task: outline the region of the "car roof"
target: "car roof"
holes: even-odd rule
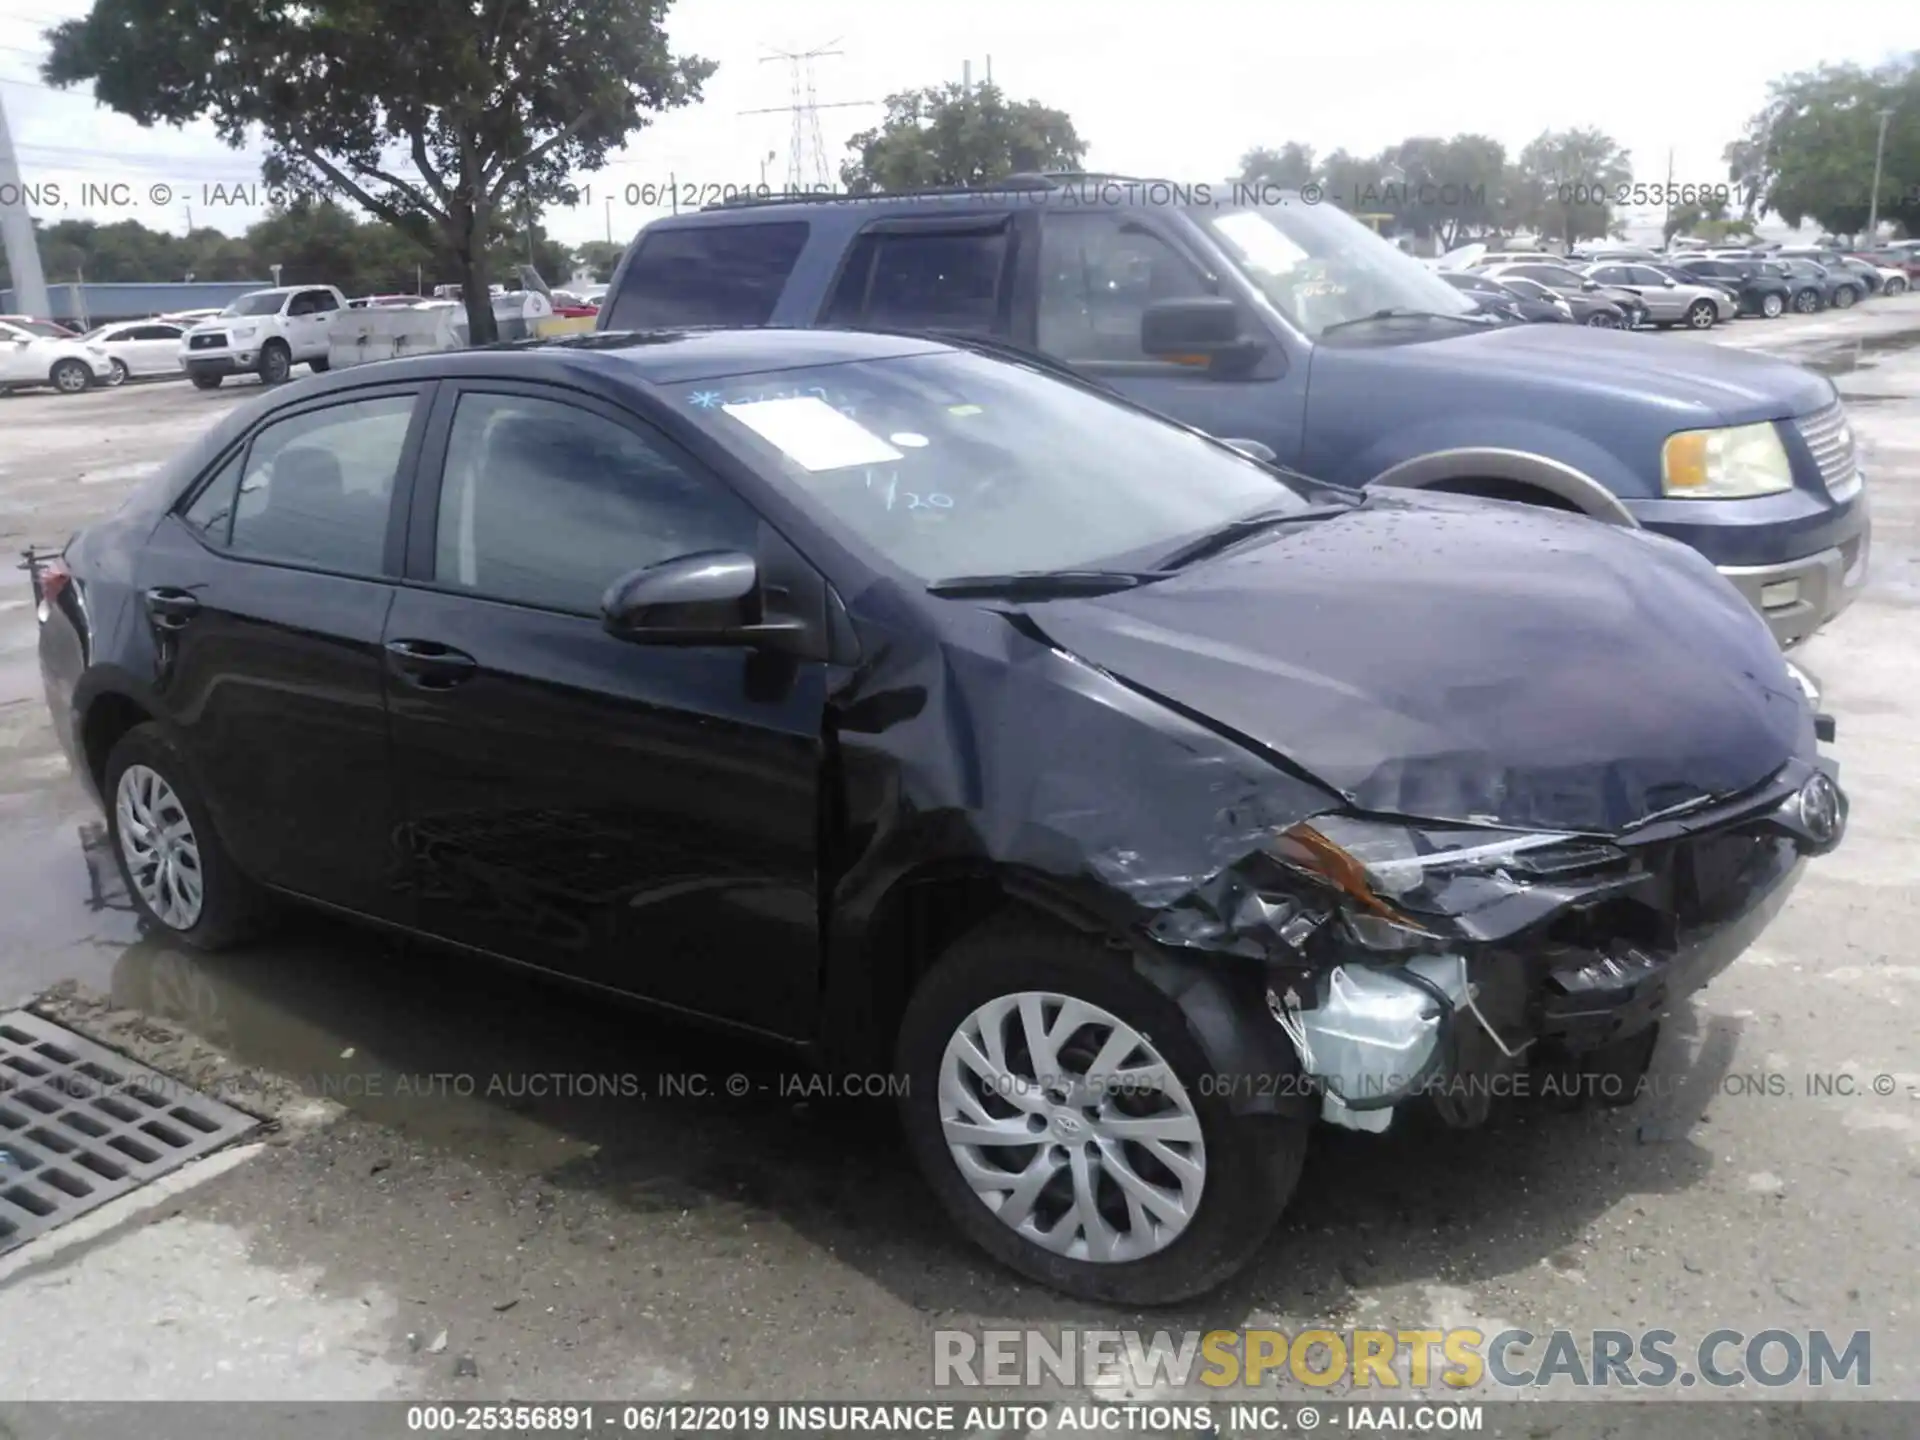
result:
[[[829,329],[716,328],[648,331],[605,331],[509,342],[469,349],[443,350],[329,371],[326,384],[304,392],[357,385],[521,373],[532,379],[590,372],[604,380],[673,385],[746,374],[958,350],[958,346],[929,337]]]

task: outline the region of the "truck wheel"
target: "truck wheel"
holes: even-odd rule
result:
[[[1711,328],[1717,320],[1717,309],[1711,301],[1702,299],[1695,302],[1689,308],[1686,314],[1686,323],[1691,329],[1702,330]]]
[[[1799,291],[1793,298],[1793,308],[1797,313],[1808,314],[1816,312],[1821,306],[1820,293],[1815,289],[1809,288]]]
[[[1760,306],[1762,315],[1766,318],[1777,318],[1784,312],[1786,305],[1785,298],[1776,293],[1769,293],[1763,297]]]
[[[1303,1120],[1232,1114],[1178,1005],[1133,971],[1125,956],[1080,936],[1023,920],[991,922],[957,941],[916,988],[897,1037],[897,1066],[906,1083],[900,1109],[910,1148],[944,1209],[968,1236],[1001,1263],[1075,1297],[1132,1305],[1164,1304],[1203,1294],[1244,1265],[1273,1227],[1298,1181],[1310,1127]]]
[[[206,390],[218,389],[222,383],[223,377],[217,374],[193,373],[189,375],[191,382],[197,389]]]
[[[318,357],[307,362],[311,373],[318,374],[326,373],[330,368],[330,357]]]
[[[92,376],[86,365],[76,359],[62,359],[52,366],[49,375],[50,384],[60,393],[70,395],[82,393],[92,385]]]
[[[292,363],[289,349],[282,341],[274,340],[269,342],[262,348],[258,372],[263,382],[268,385],[277,385],[286,381],[289,377]]]

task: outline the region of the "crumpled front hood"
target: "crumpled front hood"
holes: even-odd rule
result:
[[[1280,754],[1366,811],[1526,828],[1615,833],[1675,805],[1752,788],[1813,743],[1811,714],[1763,622],[1699,555],[1675,543],[1532,507],[1451,497],[1375,498],[1347,515],[1302,524],[1161,582],[1109,596],[1046,602],[1028,612],[1055,643],[1137,687]]]

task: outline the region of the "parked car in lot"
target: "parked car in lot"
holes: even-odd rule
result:
[[[1889,249],[1859,252],[1851,252],[1853,258],[1873,267],[1880,276],[1882,294],[1895,295],[1906,293],[1913,288],[1915,276],[1920,276],[1920,254]]]
[[[1531,296],[1498,281],[1472,271],[1439,271],[1442,279],[1467,296],[1483,312],[1532,323],[1571,323],[1573,311],[1565,300],[1540,288],[1540,295]]]
[[[286,286],[251,293],[236,300],[216,316],[189,329],[178,350],[179,364],[197,388],[215,389],[230,375],[253,372],[269,385],[287,381],[295,364],[305,364],[316,374],[329,368],[330,324],[346,306],[345,296],[333,286]]]
[[[1582,274],[1604,286],[1625,290],[1636,296],[1644,306],[1648,323],[1661,327],[1682,325],[1695,330],[1707,330],[1738,315],[1738,300],[1717,287],[1680,281],[1651,264],[1616,262],[1588,265]]]
[[[1697,282],[1719,286],[1736,298],[1740,313],[1774,319],[1784,313],[1792,301],[1793,287],[1787,277],[1770,272],[1751,258],[1702,258],[1674,262],[1673,270]]]
[[[1556,304],[1563,308],[1567,319],[1576,324],[1605,329],[1631,329],[1629,313],[1615,302],[1601,298],[1597,293],[1559,292],[1537,281],[1509,273],[1496,283],[1524,297],[1533,304]]]
[[[114,369],[105,348],[71,335],[51,335],[36,329],[26,329],[9,321],[0,321],[0,392],[26,387],[50,387],[63,394],[80,394],[95,385],[116,384]]]
[[[833,1070],[897,1073],[905,1136],[941,1205],[981,1247],[1024,1274],[1075,1295],[1131,1305],[1179,1300],[1217,1285],[1260,1245],[1294,1188],[1315,1120],[1376,1132],[1422,1097],[1463,1128],[1519,1063],[1638,1079],[1664,1012],[1727,967],[1783,907],[1806,862],[1840,843],[1848,809],[1816,715],[1763,622],[1701,555],[1645,532],[1468,497],[1345,490],[1296,477],[995,343],[813,330],[621,334],[418,356],[310,379],[231,413],[129,501],[33,570],[42,674],[59,741],[101,799],[126,885],[148,925],[189,945],[234,944],[281,895],[535,967],[791,1046]]]
[[[1568,508],[1621,525],[1647,527],[1702,549],[1767,617],[1783,643],[1796,643],[1851,602],[1866,578],[1869,512],[1846,417],[1831,382],[1795,365],[1719,347],[1677,347],[1645,336],[1565,333],[1559,326],[1489,324],[1465,295],[1335,207],[1299,204],[1216,210],[1129,200],[1144,187],[1079,186],[1074,179],[1015,177],[999,192],[887,195],[855,207],[803,200],[729,205],[653,221],[627,250],[597,324],[601,330],[755,324],[966,331],[1045,355],[1209,433],[1258,440],[1289,466],[1342,484],[1443,489]]]
[[[1623,287],[1602,285],[1571,264],[1528,263],[1488,266],[1483,272],[1496,279],[1529,279],[1571,300],[1576,297],[1591,301],[1605,301],[1618,308],[1622,314],[1625,328],[1634,328],[1649,321],[1650,313],[1645,301],[1633,291]],[[1595,325],[1610,323],[1590,313],[1575,316],[1582,323]]]
[[[1774,252],[1774,258],[1786,260],[1802,260],[1812,262],[1840,280],[1850,279],[1856,282],[1859,290],[1858,299],[1879,293],[1885,280],[1877,267],[1852,257],[1839,250],[1828,247],[1787,246]]]
[[[1758,262],[1769,272],[1783,276],[1793,287],[1792,308],[1799,313],[1813,313],[1826,308],[1850,308],[1864,295],[1864,286],[1856,278],[1831,272],[1817,263],[1802,259],[1786,258]]]
[[[99,327],[84,337],[87,342],[101,347],[107,353],[112,369],[108,384],[116,386],[131,377],[162,375],[176,378],[180,373],[179,349],[187,327],[177,322],[151,320],[127,322]]]

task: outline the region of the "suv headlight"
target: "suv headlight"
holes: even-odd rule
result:
[[[259,326],[252,324],[229,327],[229,333],[232,338],[239,339],[251,338],[256,332]]]
[[[1626,865],[1627,855],[1609,842],[1562,832],[1528,832],[1327,814],[1277,834],[1268,847],[1274,858],[1343,894],[1348,925],[1361,944],[1380,949],[1403,949],[1434,933],[1419,915],[1464,914],[1525,885]],[[1488,881],[1492,884],[1455,889],[1461,882]]]
[[[1677,498],[1744,498],[1788,491],[1793,485],[1790,461],[1773,422],[1678,432],[1668,437],[1662,448],[1662,478],[1664,494]]]

